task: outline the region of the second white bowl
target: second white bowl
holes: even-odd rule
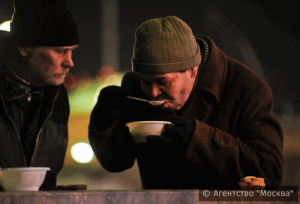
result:
[[[50,170],[50,168],[48,167],[24,167],[22,168],[8,168],[0,169],[0,183],[4,189],[4,190],[8,192],[13,191],[38,191],[43,182],[45,178],[46,172]]]

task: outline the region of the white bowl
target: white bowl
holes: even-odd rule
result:
[[[171,122],[165,121],[134,121],[136,122],[132,122],[126,123],[127,128],[128,127],[131,134],[136,143],[143,142],[147,142],[147,136],[152,135],[160,136],[161,135],[163,131],[163,126],[164,128],[165,124],[172,124]]]
[[[46,172],[50,170],[50,168],[48,167],[25,167],[23,168],[8,168],[0,169],[0,183],[4,189],[4,190],[8,192],[15,191],[38,191],[43,182],[45,178]]]

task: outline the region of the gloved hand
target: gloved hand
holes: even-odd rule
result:
[[[122,87],[116,86],[107,86],[101,90],[99,95],[98,97],[98,101],[94,110],[93,109],[92,117],[96,122],[98,124],[102,126],[96,128],[99,130],[104,130],[108,128],[113,122],[118,115],[127,110],[128,106],[129,106],[128,101],[126,97],[126,96],[130,95],[128,91]]]
[[[129,92],[125,89],[122,87],[111,85],[113,86],[108,86],[102,89],[98,97],[98,101],[97,103],[98,109],[108,109],[113,110],[118,113],[125,111],[128,106],[128,101],[126,97],[127,96],[129,95]]]
[[[154,144],[155,143],[159,145],[165,145],[169,147],[178,153],[179,155],[184,156],[185,152],[186,152],[195,128],[195,121],[191,119],[186,118],[176,115],[173,115],[163,118],[164,121],[168,121],[172,123],[173,124],[165,124],[162,136],[154,136],[150,135],[147,137],[147,141]]]

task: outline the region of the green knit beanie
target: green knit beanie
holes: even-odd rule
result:
[[[197,43],[190,27],[180,19],[174,16],[169,16],[167,17],[148,20],[139,26],[135,34],[135,43],[133,48],[132,69],[134,72],[142,74],[161,74],[173,72],[184,71],[199,65],[201,61],[201,57],[199,45]]]

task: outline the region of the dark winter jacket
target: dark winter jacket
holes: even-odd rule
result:
[[[8,102],[5,100],[13,95],[8,95],[4,88],[3,79],[0,82],[0,168],[24,167],[28,166],[33,167],[50,167],[50,171],[47,172],[45,180],[40,189],[41,190],[56,190],[56,178],[63,166],[64,160],[66,153],[68,141],[68,120],[70,111],[67,93],[63,85],[59,86],[48,86],[44,87],[44,95],[42,98],[41,104],[37,118],[33,119],[32,123],[36,124],[34,128],[27,127],[32,134],[33,131],[36,135],[30,135],[31,139],[34,138],[33,145],[29,160],[26,156],[24,147],[20,133],[21,131],[11,114],[9,114],[9,107],[7,107]],[[4,63],[0,63],[0,78],[2,79],[4,73]],[[19,106],[14,106],[15,108]]]
[[[155,119],[160,120],[161,116],[166,115],[158,107],[152,107],[140,102],[130,112],[121,114],[108,129],[102,132],[97,131],[96,127],[101,125],[93,117],[98,114],[95,108],[92,113],[89,130],[89,137],[91,145],[100,163],[107,171],[118,172],[131,168],[136,158],[139,166],[143,189],[239,189],[237,182],[245,176],[263,177],[267,186],[278,186],[282,183],[283,171],[283,133],[280,125],[272,113],[273,105],[272,93],[269,87],[261,78],[245,65],[225,55],[214,43],[209,37],[201,36],[209,44],[209,54],[201,77],[194,92],[181,110],[175,114],[195,120],[196,124],[194,132],[187,151],[182,159],[169,154],[167,149],[157,147],[147,143],[135,144],[125,123],[129,121],[148,120]],[[122,86],[128,89],[131,96],[147,98],[141,88],[140,81],[134,72],[129,72],[123,77]],[[203,47],[198,39],[201,49]]]

